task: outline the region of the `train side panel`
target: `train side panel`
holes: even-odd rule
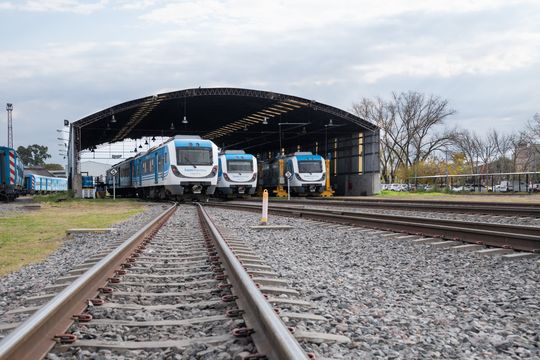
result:
[[[24,168],[21,160],[17,153],[14,149],[7,147],[0,147],[0,199],[6,201],[12,201],[22,193],[23,193],[24,181],[23,170]]]

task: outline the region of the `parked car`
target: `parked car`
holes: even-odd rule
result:
[[[401,191],[401,187],[400,185],[402,184],[398,184],[394,183],[389,185],[389,190],[394,191]]]
[[[481,184],[476,184],[474,185],[470,185],[469,188],[470,190],[468,191],[477,192],[484,192],[488,191],[486,186],[485,186]]]
[[[528,188],[526,184],[522,181],[501,181],[499,185],[500,185],[500,191],[503,192],[510,192],[514,191],[518,192],[519,191],[523,192],[528,190]]]
[[[540,183],[535,183],[537,184],[530,184],[528,188],[528,191],[531,192],[540,192]]]

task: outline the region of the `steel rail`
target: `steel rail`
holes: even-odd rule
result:
[[[146,225],[82,275],[18,327],[0,342],[0,359],[34,360],[43,358],[55,344],[54,336],[64,333],[74,321],[72,316],[84,310],[88,304],[88,299],[94,298],[98,292],[98,288],[104,286],[110,277],[114,276],[114,269],[121,265],[144,239],[146,235],[160,227],[173,213],[176,208],[176,204],[166,210]]]
[[[313,199],[292,199],[292,202],[298,204],[311,204],[348,207],[368,207],[385,209],[427,211],[475,214],[497,215],[506,216],[527,216],[540,217],[540,204],[520,203],[472,202],[417,200],[402,200],[362,199],[325,199],[315,198]],[[250,201],[260,201],[258,199]]]
[[[245,311],[244,316],[247,324],[256,331],[251,335],[259,351],[264,354],[270,359],[282,360],[295,359],[310,359],[298,342],[275,312],[251,278],[212,222],[202,205],[198,204],[199,213],[209,231],[216,245],[216,249],[221,257],[229,280],[233,286],[233,291],[238,298],[239,307]]]
[[[368,214],[355,212],[337,211],[326,209],[304,209],[281,206],[273,204],[269,206],[270,212],[309,218],[324,221],[329,221],[347,224],[353,224],[381,229],[442,238],[492,246],[508,248],[525,251],[540,252],[540,228],[527,226],[472,222],[403,216],[378,214]],[[243,209],[255,211],[259,211],[260,205],[244,204],[209,203],[209,205],[222,207]]]

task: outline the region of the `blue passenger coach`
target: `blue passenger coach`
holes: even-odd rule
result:
[[[33,174],[27,174],[25,177],[25,181],[24,186],[26,194],[47,194],[67,191],[68,184],[66,178],[62,178],[45,176]]]
[[[169,198],[182,199],[188,197],[202,197],[213,194],[217,185],[218,157],[217,147],[211,140],[204,140],[197,136],[182,136],[178,135],[168,140],[164,143],[136,156],[115,165],[107,172],[106,180],[109,193],[113,192],[113,179],[116,193],[122,195],[136,195],[144,198],[165,199]],[[116,169],[116,175],[112,176],[111,169]]]

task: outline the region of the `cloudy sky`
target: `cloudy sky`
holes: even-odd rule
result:
[[[540,0],[337,0],[282,0],[264,1],[242,0],[27,0],[0,1],[0,144],[7,144],[5,102],[14,103],[14,146],[37,143],[49,146],[54,161],[60,162],[56,129],[60,128],[64,119],[77,120],[89,114],[125,101],[158,93],[195,87],[238,87],[274,91],[312,99],[347,110],[363,97],[389,97],[392,91],[417,91],[446,98],[457,112],[447,123],[481,133],[493,127],[507,133],[519,129],[540,109]]]

